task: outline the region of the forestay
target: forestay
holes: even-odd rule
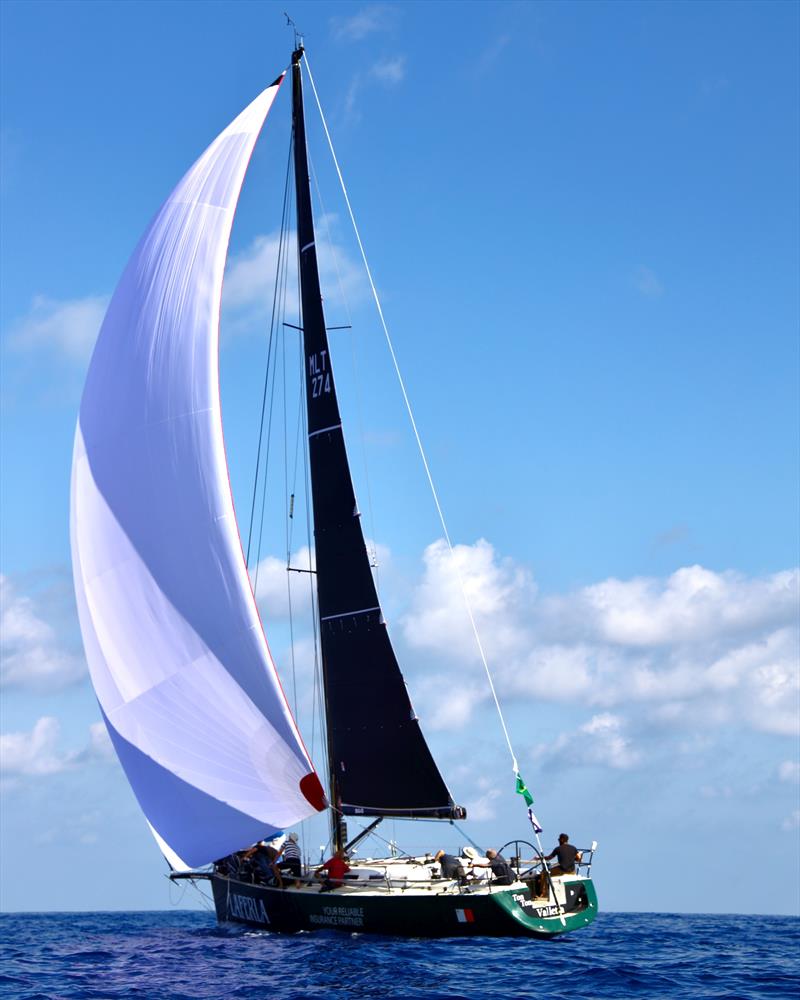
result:
[[[72,479],[71,541],[78,608],[90,673],[112,741],[145,814],[167,854],[189,866],[202,865],[301,820],[324,805],[321,788],[284,698],[260,623],[241,550],[226,466],[218,386],[218,331],[223,272],[234,212],[252,149],[283,78],[262,93],[204,152],[160,209],[131,258],[109,306],[90,365],[76,432]]]

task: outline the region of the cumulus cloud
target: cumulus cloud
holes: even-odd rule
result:
[[[701,641],[775,627],[792,621],[797,609],[798,591],[798,574],[796,570],[781,572],[765,578],[748,578],[736,572],[716,573],[697,565],[679,569],[665,580],[641,577],[623,581],[612,578],[565,597],[554,597],[546,602],[544,611],[552,620],[578,628],[588,638],[622,646],[643,647]]]
[[[41,610],[32,598],[19,593],[8,577],[0,574],[0,687],[62,687],[82,679],[86,673],[85,660],[64,649],[54,629],[44,618]]]
[[[476,782],[473,777],[471,785],[475,790],[476,794],[474,798],[470,799],[465,802],[468,817],[473,821],[483,821],[495,819],[496,814],[495,802],[501,797],[501,792],[494,784],[492,780],[485,778],[478,778]]]
[[[428,546],[423,557],[425,573],[415,593],[410,610],[402,619],[406,640],[412,647],[434,651],[448,658],[477,662],[477,652],[467,609],[467,601],[488,649],[497,656],[517,648],[520,640],[519,623],[526,609],[535,601],[536,589],[531,574],[508,559],[499,559],[490,543],[481,538],[473,545],[455,545],[451,554],[445,541],[440,540]]]
[[[56,300],[43,296],[36,296],[33,301],[28,314],[13,327],[10,336],[10,344],[17,350],[55,350],[73,361],[85,362],[91,353],[109,301],[108,296],[91,296],[69,300]]]
[[[39,777],[57,774],[93,760],[107,760],[113,758],[113,751],[103,722],[90,726],[88,743],[78,751],[61,751],[58,747],[61,737],[61,728],[57,719],[50,716],[40,717],[30,731],[0,734],[0,773],[7,777],[16,778],[27,776]]]
[[[61,772],[65,766],[65,759],[57,753],[56,746],[60,736],[60,725],[54,717],[45,716],[38,720],[31,731],[4,734],[0,735],[0,769],[4,774],[15,775],[46,775]]]
[[[477,672],[482,669],[464,603],[461,580],[472,607],[501,697],[561,701],[608,710],[635,703],[646,706],[658,724],[679,726],[701,718],[710,725],[734,722],[762,731],[783,734],[797,733],[800,685],[796,668],[799,644],[797,614],[800,575],[796,569],[756,578],[733,572],[714,572],[699,566],[684,567],[665,578],[610,579],[562,595],[539,596],[530,572],[509,559],[502,559],[483,538],[471,546],[456,546],[453,559],[441,540],[425,551],[423,575],[410,609],[402,621],[406,641],[414,648],[431,652],[450,669],[464,695],[450,712],[437,715],[440,727],[464,725],[478,701]],[[587,735],[610,740],[611,731],[600,724],[613,718],[602,713],[594,718],[598,730]],[[608,750],[606,758],[617,766],[631,757]]]
[[[562,733],[553,743],[537,748],[536,757],[551,766],[578,765],[604,766],[618,770],[627,770],[639,763],[640,753],[634,749],[630,735],[626,732],[626,723],[620,716],[609,713],[601,713],[594,716],[574,733]]]
[[[415,685],[415,710],[423,723],[425,731],[462,730],[469,722],[476,707],[488,698],[489,693],[485,684],[471,683],[453,683],[453,678],[445,674],[434,674],[421,679]]]

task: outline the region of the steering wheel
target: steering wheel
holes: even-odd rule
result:
[[[541,855],[539,849],[529,842],[520,840],[508,841],[497,853],[505,855],[506,848],[514,847],[511,864],[513,868],[515,859],[518,877],[522,879],[532,872],[540,864],[538,860],[524,871],[520,871],[520,860],[522,856],[521,847],[529,848],[532,855],[540,859]]]

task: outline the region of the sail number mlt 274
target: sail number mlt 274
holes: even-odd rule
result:
[[[311,386],[312,398],[317,398],[324,392],[328,394],[331,390],[330,372],[327,363],[327,350],[323,350],[308,356],[309,374],[311,381]]]

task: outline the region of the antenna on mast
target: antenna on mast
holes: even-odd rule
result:
[[[286,18],[287,25],[292,27],[294,35],[294,44],[296,50],[303,48],[303,36],[293,19],[284,10],[284,15]]]

